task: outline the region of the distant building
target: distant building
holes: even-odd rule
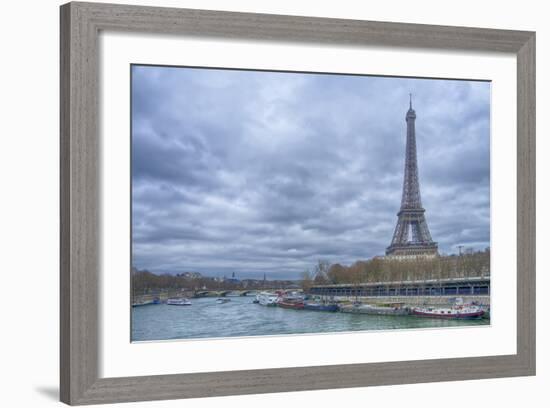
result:
[[[235,272],[233,272],[231,278],[226,278],[224,275],[224,279],[223,281],[227,283],[233,283],[237,284],[241,282],[240,281],[235,275]]]

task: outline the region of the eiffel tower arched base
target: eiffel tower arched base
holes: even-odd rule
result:
[[[438,248],[437,243],[433,242],[428,244],[418,244],[392,245],[386,249],[386,256],[394,258],[400,258],[404,259],[424,257],[427,258],[432,258],[438,256]]]

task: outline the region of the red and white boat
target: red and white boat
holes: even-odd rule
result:
[[[412,309],[412,314],[417,316],[434,318],[453,319],[481,319],[485,312],[479,305],[469,305],[457,304],[450,308],[438,307],[417,307]]]
[[[295,309],[299,310],[304,309],[305,305],[304,302],[304,298],[303,294],[295,292],[288,292],[290,293],[285,293],[281,295],[277,301],[277,306],[284,308],[291,309]]]
[[[284,299],[284,298],[278,300],[277,305],[279,307],[290,309],[302,310],[305,306],[303,300],[293,299]]]

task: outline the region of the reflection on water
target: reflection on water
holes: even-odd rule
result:
[[[488,325],[490,320],[451,320],[424,318],[409,316],[381,316],[282,309],[278,307],[267,307],[252,303],[252,297],[232,297],[230,302],[218,305],[215,298],[206,298],[192,299],[192,306],[171,306],[163,304],[138,307],[132,309],[132,327],[131,340],[136,341],[245,336],[354,331],[423,328],[432,328],[462,326]]]

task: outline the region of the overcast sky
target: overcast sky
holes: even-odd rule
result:
[[[431,234],[443,253],[458,253],[457,244],[480,249],[490,245],[490,84],[486,82],[437,80],[137,66],[132,67],[132,190],[133,266],[158,273],[194,271],[213,276],[262,277],[265,271],[268,278],[296,278],[320,259],[345,264],[383,254],[392,237],[401,200],[406,134],[405,116],[411,91],[417,116],[416,128],[421,196]]]

